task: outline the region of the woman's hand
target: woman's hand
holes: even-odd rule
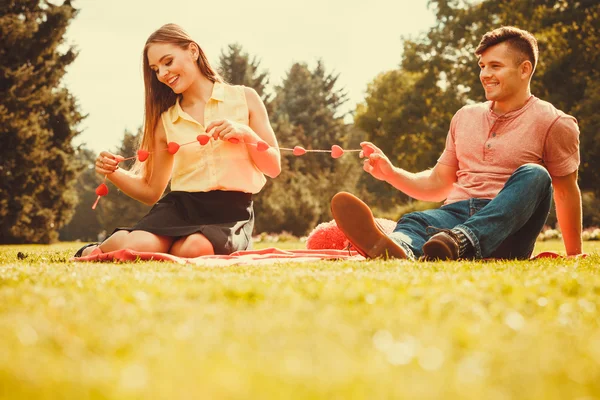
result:
[[[222,120],[217,120],[210,123],[206,129],[207,134],[212,136],[214,139],[229,140],[233,139],[234,143],[236,138],[239,142],[248,143],[256,143],[259,139],[250,128],[246,125],[226,119]]]
[[[100,174],[105,175],[111,174],[119,168],[118,165],[119,162],[123,161],[123,157],[104,151],[97,156],[95,164],[95,171]]]
[[[363,169],[374,177],[379,180],[385,181],[393,175],[393,166],[389,159],[380,149],[370,142],[361,142],[362,151],[359,154],[360,158],[366,157],[363,164]]]

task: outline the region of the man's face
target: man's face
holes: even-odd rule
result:
[[[501,43],[485,50],[481,55],[479,60],[480,72],[480,77],[487,99],[492,101],[501,102],[509,101],[526,89],[529,81],[529,74],[524,72],[521,67],[524,63],[518,64],[518,54],[505,43]]]

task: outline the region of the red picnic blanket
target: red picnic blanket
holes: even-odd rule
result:
[[[284,250],[276,248],[267,248],[259,250],[240,251],[227,255],[210,255],[193,258],[184,258],[165,253],[149,252],[140,252],[126,249],[105,253],[94,254],[83,257],[72,258],[71,261],[120,262],[135,261],[140,260],[167,261],[176,262],[180,264],[192,264],[204,266],[255,265],[294,262],[304,262],[322,260],[344,260],[361,261],[366,259],[355,251],[326,249],[312,250]],[[531,258],[533,259],[566,257],[554,252],[543,252]],[[580,255],[572,257],[585,257],[585,255]]]
[[[149,252],[140,252],[126,249],[105,253],[94,254],[83,257],[72,258],[71,261],[108,261],[110,262],[121,261],[152,260],[157,261],[170,261],[182,264],[193,264],[205,266],[219,266],[240,265],[271,264],[281,262],[303,262],[321,260],[362,260],[366,259],[355,251],[341,250],[285,250],[274,248],[268,248],[259,250],[238,251],[229,255],[209,255],[192,258],[184,258],[165,253]]]

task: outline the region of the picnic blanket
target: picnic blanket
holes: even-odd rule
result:
[[[314,250],[284,250],[272,247],[267,249],[240,251],[227,255],[210,255],[193,258],[184,258],[165,253],[151,252],[140,252],[127,249],[104,253],[93,254],[83,257],[75,257],[70,260],[75,261],[95,261],[122,262],[142,260],[151,261],[167,261],[176,262],[180,264],[191,264],[208,266],[252,265],[297,262],[304,262],[322,260],[362,260],[366,259],[355,251],[343,250],[330,250],[326,249]]]
[[[202,266],[213,266],[218,267],[236,265],[258,265],[293,262],[305,262],[321,260],[340,260],[363,261],[364,257],[355,251],[327,249],[311,250],[284,250],[272,247],[259,250],[240,251],[227,255],[210,255],[193,258],[184,258],[165,253],[149,252],[140,252],[126,249],[105,253],[94,254],[83,257],[72,258],[71,261],[112,262],[153,261],[168,261],[183,264],[192,264]],[[533,259],[566,257],[554,252],[542,252],[531,258]],[[586,255],[580,255],[572,257],[581,257]]]

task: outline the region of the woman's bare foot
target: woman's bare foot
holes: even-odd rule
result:
[[[98,245],[94,245],[85,248],[82,253],[82,257],[84,257],[90,255],[93,251],[99,247]]]
[[[75,258],[91,255],[91,253],[95,250],[99,248],[99,243],[90,243],[80,248],[74,255]]]

